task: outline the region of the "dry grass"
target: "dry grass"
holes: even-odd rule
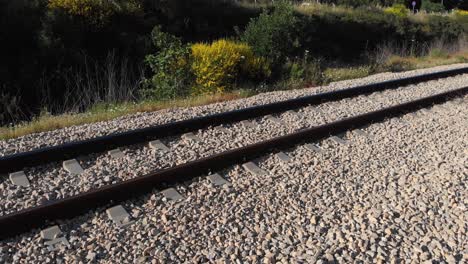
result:
[[[140,103],[128,103],[113,105],[99,105],[87,112],[75,114],[71,113],[54,116],[46,113],[44,113],[30,122],[19,124],[12,127],[0,127],[0,140],[11,139],[30,134],[49,131],[62,128],[79,125],[109,120],[129,114],[133,114],[141,112],[150,112],[168,108],[197,106],[243,98],[252,95],[244,91],[239,91],[216,95],[209,95],[169,101],[148,101]]]
[[[344,80],[360,78],[368,76],[373,73],[372,68],[371,66],[365,65],[366,66],[344,67],[335,67],[327,68],[324,72],[324,77],[326,82],[331,82]]]
[[[380,71],[386,70],[395,71],[404,71],[416,69],[433,67],[443,65],[459,63],[464,63],[468,62],[468,51],[465,50],[450,54],[442,51],[432,51],[429,55],[420,57],[408,56],[402,56],[394,55],[389,57],[386,63],[383,64]]]
[[[339,5],[334,5],[324,4],[313,2],[309,2],[302,5],[295,5],[295,10],[300,13],[303,14],[316,14],[331,13],[344,14],[348,14],[354,12],[354,9]]]
[[[413,56],[389,55],[381,62],[373,66],[368,65],[335,67],[330,67],[324,70],[324,78],[326,83],[337,81],[353,79],[365,77],[377,73],[391,71],[395,72],[412,70],[459,63],[468,63],[468,49],[451,53],[437,49],[433,49],[427,56],[417,57]]]

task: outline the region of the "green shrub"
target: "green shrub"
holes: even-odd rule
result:
[[[434,48],[429,51],[429,56],[433,58],[449,58],[449,53],[445,50],[438,48]]]
[[[316,59],[314,60],[309,59],[309,51],[305,51],[304,55],[302,59],[297,59],[287,60],[283,67],[283,73],[284,77],[285,75],[286,85],[291,86],[290,88],[309,86],[321,84],[323,81],[323,73],[321,60]]]
[[[159,99],[167,99],[179,97],[187,94],[191,79],[190,70],[190,49],[188,45],[182,43],[180,39],[172,35],[161,31],[161,26],[155,26],[151,35],[156,50],[156,54],[147,55],[145,59],[146,64],[151,68],[153,75],[150,79],[145,79],[144,82],[143,95],[148,98]]]
[[[461,21],[452,19],[448,16],[432,15],[428,17],[427,25],[428,29],[426,35],[433,39],[441,38],[447,41],[453,41],[457,39],[464,34],[464,26],[467,24],[463,25]]]
[[[421,8],[421,10],[425,10],[427,12],[443,12],[445,11],[445,7],[439,2],[432,2],[429,0],[424,0],[426,1],[422,1]]]
[[[263,58],[255,56],[252,50],[247,44],[234,42],[222,39],[209,44],[195,44],[191,47],[193,60],[191,68],[196,78],[196,84],[193,88],[193,93],[198,94],[206,94],[222,92],[230,88],[233,82],[240,77],[255,79],[262,79],[269,76],[270,73],[268,65]]]
[[[385,64],[385,65],[381,66],[386,70],[390,70],[388,71],[396,72],[405,71],[413,69],[413,66],[409,59],[397,56],[391,56]]]
[[[337,4],[351,7],[358,7],[362,6],[375,5],[377,4],[376,1],[372,0],[338,0],[337,3]]]
[[[312,56],[332,58],[338,58],[347,64],[361,58],[384,43],[396,42],[400,45],[405,45],[409,49],[413,49],[415,54],[421,53],[428,44],[438,39],[443,39],[448,42],[455,41],[463,35],[465,26],[461,16],[455,15],[449,16],[421,14],[417,16],[409,15],[408,9],[401,5],[388,9],[369,7],[354,8],[334,7],[326,5],[313,5],[297,8],[297,29],[301,48],[309,50]]]
[[[255,54],[268,59],[272,64],[274,66],[280,65],[288,55],[294,52],[294,48],[297,48],[298,39],[295,33],[297,20],[294,14],[293,6],[285,2],[280,2],[274,6],[274,10],[270,13],[266,9],[258,18],[252,19],[241,36],[241,40],[251,46]]]

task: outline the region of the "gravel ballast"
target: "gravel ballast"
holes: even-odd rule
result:
[[[123,229],[118,229],[106,215],[105,208],[59,224],[70,244],[70,248],[48,253],[37,230],[16,238],[0,242],[0,262],[11,263],[99,262],[104,263],[174,263],[187,262],[274,263],[323,263],[335,261],[341,263],[362,262],[393,263],[402,262],[429,263],[435,262],[462,263],[467,260],[467,197],[466,182],[468,163],[468,119],[467,96],[463,102],[451,102],[432,108],[430,112],[420,111],[414,116],[408,115],[372,125],[364,130],[369,138],[349,131],[345,136],[349,145],[337,144],[329,140],[318,142],[323,152],[317,153],[300,146],[284,152],[293,159],[288,163],[281,162],[274,153],[255,161],[268,174],[256,175],[248,173],[239,165],[218,173],[230,182],[231,186],[215,187],[204,176],[177,188],[185,199],[176,203],[168,201],[158,192],[122,204],[137,222]]]
[[[171,150],[167,153],[154,150],[142,145],[133,146],[123,150],[125,157],[121,159],[115,159],[106,154],[97,154],[79,159],[85,170],[80,176],[68,174],[58,162],[39,167],[26,169],[31,186],[27,188],[15,186],[6,178],[0,183],[0,215],[5,215],[26,208],[42,204],[50,200],[59,199],[78,194],[85,191],[139,176],[156,169],[166,168],[227,150],[251,144],[274,137],[294,132],[302,128],[318,125],[371,111],[423,97],[459,88],[467,85],[466,81],[468,74],[431,81],[376,93],[366,96],[362,96],[300,109],[300,118],[293,113],[287,112],[277,116],[286,124],[275,123],[266,117],[256,119],[253,127],[246,126],[241,122],[226,126],[226,132],[215,128],[201,130],[196,133],[201,142],[192,141],[178,137],[162,139]]]

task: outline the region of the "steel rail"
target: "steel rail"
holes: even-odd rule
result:
[[[439,103],[444,102],[451,97],[468,94],[468,86],[463,88],[419,99],[394,106],[356,116],[319,126],[301,130],[300,131],[224,152],[166,169],[155,171],[143,176],[103,187],[60,200],[50,201],[43,205],[25,209],[11,214],[0,217],[0,239],[6,238],[42,226],[48,221],[69,218],[85,213],[94,208],[119,202],[150,192],[155,189],[159,189],[195,178],[213,171],[217,171],[249,159],[255,158],[277,149],[290,147],[307,140],[319,140],[348,130],[367,125],[397,116],[403,113],[413,111]]]
[[[401,86],[447,77],[465,73],[468,73],[468,67],[463,68],[413,76],[400,79],[365,85],[293,99],[226,112],[204,116],[130,131],[78,141],[68,143],[60,145],[41,148],[26,152],[18,153],[6,156],[0,157],[0,174],[13,172],[21,170],[26,167],[36,166],[50,162],[59,161],[77,157],[78,156],[101,152],[115,148],[146,142],[151,138],[158,138],[175,135],[208,127],[254,118],[265,115],[278,113],[293,109],[304,107],[310,105],[316,105],[324,102],[335,101],[356,96],[389,89],[394,89]]]

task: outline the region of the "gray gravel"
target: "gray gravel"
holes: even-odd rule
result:
[[[48,132],[39,133],[28,135],[15,139],[0,141],[0,156],[31,150],[42,147],[57,145],[73,141],[81,140],[113,133],[126,131],[139,128],[181,120],[237,109],[289,99],[307,95],[347,88],[354,86],[362,85],[405,77],[445,70],[467,67],[468,63],[463,63],[436,67],[399,73],[382,73],[363,78],[332,83],[327,86],[307,88],[308,89],[280,91],[265,93],[254,96],[250,98],[218,103],[205,106],[185,108],[176,108],[148,113],[139,113],[125,116],[109,121],[85,125],[75,126]]]
[[[215,187],[204,177],[176,188],[186,198],[178,203],[167,202],[158,192],[121,204],[131,212],[137,222],[119,231],[104,213],[105,208],[75,219],[59,223],[71,246],[52,253],[47,252],[37,230],[14,239],[0,242],[0,263],[85,263],[89,262],[108,263],[303,263],[352,262],[371,263],[465,263],[468,258],[467,221],[468,193],[466,187],[468,172],[468,97],[461,103],[448,103],[432,108],[430,113],[419,111],[416,116],[409,115],[370,126],[364,130],[371,137],[363,137],[351,131],[345,135],[350,145],[340,145],[328,140],[319,142],[323,153],[312,152],[301,146],[285,151],[293,160],[283,164],[273,153],[255,162],[269,174],[259,176],[248,173],[239,165],[219,173],[232,183],[230,187]]]
[[[78,176],[72,175],[65,171],[58,162],[40,167],[30,168],[25,171],[29,178],[31,186],[26,188],[13,185],[6,177],[0,184],[0,215],[4,215],[18,210],[45,203],[49,200],[60,199],[109,184],[140,176],[153,170],[170,167],[226,150],[243,146],[296,131],[302,128],[312,126],[371,111],[445,91],[456,89],[466,85],[467,74],[441,80],[437,80],[386,91],[366,96],[362,96],[300,109],[301,118],[289,112],[277,116],[284,124],[276,123],[264,117],[251,121],[257,124],[252,127],[245,126],[242,122],[226,126],[226,131],[212,128],[198,131],[197,135],[201,141],[191,141],[177,137],[162,139],[171,150],[168,154],[153,150],[144,145],[134,146],[122,150],[126,156],[122,159],[115,159],[106,154],[93,155],[79,159],[86,172]]]

